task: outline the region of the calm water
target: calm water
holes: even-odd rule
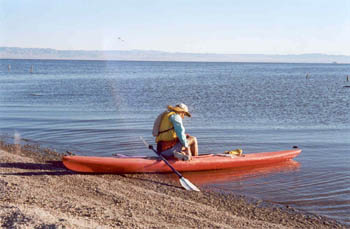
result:
[[[108,156],[114,153],[122,153],[128,155],[151,155],[138,138],[142,136],[152,143],[151,130],[154,119],[169,104],[184,102],[190,107],[193,117],[184,121],[188,132],[198,137],[200,153],[216,153],[241,147],[245,153],[284,150],[296,145],[303,149],[302,154],[291,164],[241,170],[212,173],[187,174],[196,183],[222,191],[238,193],[278,203],[290,205],[300,209],[319,214],[350,224],[350,88],[345,88],[350,82],[346,82],[346,75],[350,75],[350,65],[334,64],[266,64],[244,63],[215,63],[79,61],[0,60],[0,135],[19,136],[23,139],[62,151],[68,150],[83,155],[93,155]],[[208,177],[204,182],[197,178]],[[33,73],[29,72],[33,65]],[[308,72],[310,79],[305,77]]]

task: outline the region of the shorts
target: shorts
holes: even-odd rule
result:
[[[160,153],[162,155],[165,157],[173,157],[175,152],[180,152],[182,151],[182,147],[183,147],[181,143],[179,142],[177,142],[174,146],[169,149],[166,150]]]

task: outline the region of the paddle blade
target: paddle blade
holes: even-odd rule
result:
[[[181,185],[187,190],[192,191],[196,191],[200,192],[200,190],[193,184],[188,180],[186,178],[182,177],[181,176],[180,181]]]

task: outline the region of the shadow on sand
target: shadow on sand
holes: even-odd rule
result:
[[[76,172],[66,169],[61,161],[57,160],[58,161],[47,161],[44,163],[28,163],[20,162],[4,163],[0,163],[0,168],[9,168],[27,170],[32,170],[27,172],[16,172],[0,173],[0,175],[11,176],[37,176],[50,175],[54,176],[71,175],[108,175],[115,176],[115,175],[123,177],[127,179],[130,179],[153,183],[177,188],[181,189],[181,187],[176,186],[163,182],[159,181],[155,181],[150,178],[144,177],[144,174],[130,174],[126,175],[120,174],[114,174],[92,173],[86,173]]]
[[[5,163],[0,163],[0,168],[10,168],[28,170],[41,170],[39,171],[22,172],[4,173],[0,173],[0,175],[14,175],[25,176],[46,175],[70,175],[75,174],[75,173],[66,169],[63,165],[61,161],[46,161],[46,163],[25,163],[21,162]]]

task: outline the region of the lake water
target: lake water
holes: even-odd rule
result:
[[[350,225],[350,88],[343,87],[350,84],[345,77],[350,74],[350,65],[336,64],[302,64],[159,62],[27,60],[0,60],[0,134],[19,137],[31,143],[36,143],[53,148],[60,152],[68,150],[81,155],[109,156],[114,153],[120,153],[128,155],[152,155],[152,152],[146,149],[138,137],[142,136],[150,142],[154,142],[151,132],[154,120],[167,106],[182,102],[188,105],[193,117],[184,121],[187,132],[198,137],[200,153],[217,153],[241,147],[245,153],[285,150],[297,146],[304,151],[293,162],[265,167],[223,172],[187,174],[195,183],[225,192],[233,192],[281,204],[287,204],[302,210],[326,216]],[[203,177],[209,178],[203,181]]]

